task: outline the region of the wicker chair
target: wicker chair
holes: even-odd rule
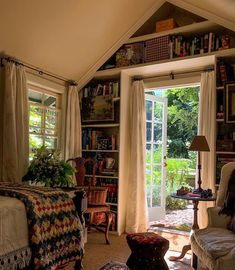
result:
[[[95,175],[96,169],[96,163],[92,158],[85,159],[81,157],[76,157],[78,158],[70,159],[66,162],[73,162],[75,166],[75,170],[76,170],[75,174],[77,186],[83,186],[87,193],[87,209],[85,213],[88,217],[86,224],[89,232],[91,227],[95,227],[96,229],[105,233],[106,244],[110,244],[108,234],[110,226],[112,219],[112,215],[110,211],[110,206],[106,204],[107,192],[108,188],[97,186],[96,183],[96,179]],[[88,168],[91,170],[91,180],[86,186],[85,179],[85,175]],[[100,218],[96,218],[99,213],[105,213]],[[104,229],[98,226],[102,224],[106,225]]]

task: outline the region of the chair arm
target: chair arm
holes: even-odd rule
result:
[[[223,214],[220,215],[219,212],[221,208],[219,207],[210,207],[207,209],[208,215],[208,227],[214,227],[227,228],[229,221],[230,223],[231,217]]]

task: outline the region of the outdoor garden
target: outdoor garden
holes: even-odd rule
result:
[[[196,153],[188,150],[193,138],[197,134],[198,118],[199,85],[194,87],[191,87],[151,91],[153,92],[147,94],[158,95],[167,98],[168,103],[167,114],[167,146],[166,161],[167,165],[166,170],[166,213],[176,210],[187,208],[188,201],[184,200],[173,199],[170,195],[182,186],[194,189],[196,163]],[[146,162],[147,166],[146,170],[147,192],[148,203],[150,202],[149,197],[149,192],[151,185],[155,185],[152,189],[152,203],[156,205],[160,204],[160,199],[161,177],[162,173],[160,164],[157,165],[156,162],[160,162],[162,157],[161,140],[161,134],[159,134],[154,137],[154,143],[156,143],[152,154],[147,145],[146,158]],[[154,118],[158,119],[163,110],[159,107],[154,109]],[[156,165],[151,166],[152,172],[149,166],[151,162]],[[146,106],[146,110],[148,114],[148,109]],[[147,134],[148,132],[148,125],[147,127]],[[156,103],[154,106],[158,106]]]

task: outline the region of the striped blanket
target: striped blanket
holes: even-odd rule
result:
[[[38,187],[21,184],[1,182],[0,185],[0,195],[17,198],[23,202],[25,206],[28,220],[29,241],[32,253],[32,261],[33,269],[48,270],[57,269],[71,261],[78,261],[82,259],[83,255],[82,227],[72,200],[66,193],[58,189],[54,189],[42,187]]]

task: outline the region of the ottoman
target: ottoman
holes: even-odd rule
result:
[[[132,252],[126,263],[131,270],[169,270],[169,269],[164,259],[164,256],[167,251],[169,247],[169,241],[166,239],[154,233],[148,232],[144,233],[135,233],[126,235],[127,242]]]

